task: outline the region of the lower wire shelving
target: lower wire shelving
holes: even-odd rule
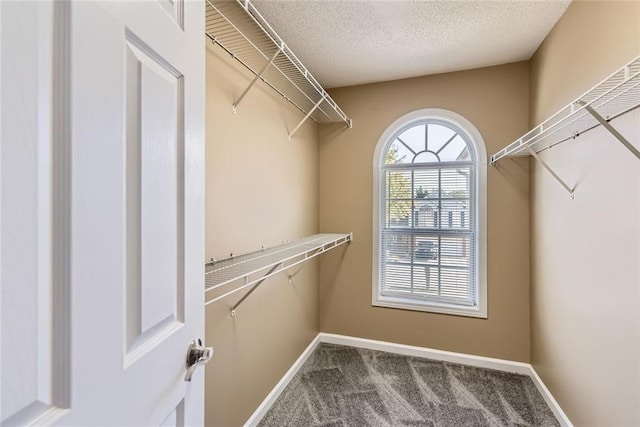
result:
[[[292,242],[221,260],[213,260],[205,265],[205,305],[211,304],[239,291],[251,287],[231,309],[231,316],[235,315],[237,307],[261,284],[268,278],[281,272],[290,269],[330,250],[340,246],[353,240],[352,234],[327,234],[314,235]],[[289,282],[301,270],[288,274]],[[237,286],[228,289],[233,283]]]

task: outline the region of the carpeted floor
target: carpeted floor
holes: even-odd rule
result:
[[[286,388],[262,420],[259,426],[415,426],[436,427],[445,426],[555,426],[559,425],[530,378],[526,376],[402,355],[321,343]]]

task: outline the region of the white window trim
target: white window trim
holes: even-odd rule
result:
[[[487,158],[487,154],[483,138],[475,126],[467,119],[451,111],[434,108],[416,110],[407,114],[394,121],[383,133],[377,143],[373,158],[373,243],[372,305],[376,306],[429,312],[483,318],[487,318]],[[450,123],[466,132],[472,141],[477,161],[476,166],[477,173],[476,188],[477,200],[475,205],[476,229],[475,247],[477,264],[475,275],[478,301],[477,305],[468,307],[397,297],[383,296],[380,293],[381,250],[380,237],[383,219],[381,215],[380,197],[384,190],[381,175],[385,150],[391,137],[401,128],[405,128],[428,119],[435,119]]]

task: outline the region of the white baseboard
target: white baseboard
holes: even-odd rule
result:
[[[562,427],[574,427],[530,364],[526,363],[486,357],[393,343],[321,332],[310,344],[256,410],[245,424],[245,427],[251,427],[256,426],[311,354],[320,343],[334,344],[387,352],[409,356],[420,357],[477,367],[497,370],[529,376],[558,420]]]
[[[558,421],[562,427],[573,427],[571,422],[552,395],[535,370],[531,364],[530,369],[529,376],[549,407],[556,417]]]
[[[505,360],[459,353],[421,347],[399,344],[368,339],[358,338],[332,334],[319,333],[320,342],[342,345],[387,352],[409,356],[428,358],[433,360],[444,361],[477,367],[497,370],[526,375],[529,374],[530,365],[526,363]]]
[[[250,417],[244,425],[244,427],[252,427],[257,425],[293,378],[309,357],[320,343],[320,336],[318,334],[302,353],[285,374]]]

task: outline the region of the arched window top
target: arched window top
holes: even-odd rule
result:
[[[400,128],[390,140],[384,158],[384,164],[424,164],[446,162],[475,162],[475,151],[468,135],[458,127],[446,121],[435,119],[425,119],[419,122]]]
[[[413,112],[401,117],[388,127],[379,140],[374,159],[374,167],[379,168],[389,165],[412,165],[456,162],[487,164],[487,158],[483,140],[480,134],[473,124],[463,117],[450,111],[441,109],[424,109]]]

